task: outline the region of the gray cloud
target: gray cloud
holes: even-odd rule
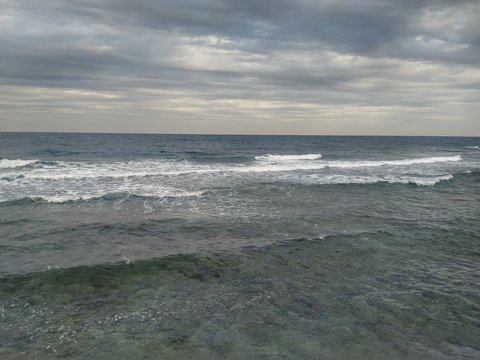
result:
[[[479,115],[480,91],[480,4],[476,1],[416,0],[312,1],[233,1],[221,0],[199,1],[54,0],[46,1],[2,0],[0,7],[0,130],[16,130],[202,132],[228,132],[261,133],[267,130],[288,133],[397,133],[422,134],[433,127],[438,134],[480,134]]]

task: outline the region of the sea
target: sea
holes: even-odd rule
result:
[[[268,136],[31,133],[0,133],[0,359],[480,359],[480,137]]]

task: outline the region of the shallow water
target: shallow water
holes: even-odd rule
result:
[[[58,134],[3,134],[1,143],[0,218],[0,358],[152,358],[257,359],[268,358],[383,359],[387,358],[480,359],[480,163],[479,138],[231,137]]]
[[[480,279],[478,239],[467,233],[440,231],[434,235],[412,238],[379,232],[350,236],[334,236],[323,239],[294,240],[263,247],[219,254],[180,256],[115,265],[73,268],[5,279],[1,282],[2,314],[1,334],[3,358],[23,353],[29,357],[44,356],[95,358],[248,358],[429,358],[434,359],[479,358]]]

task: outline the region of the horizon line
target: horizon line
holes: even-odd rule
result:
[[[384,134],[259,134],[220,133],[177,133],[143,132],[101,132],[79,131],[0,131],[0,134],[69,134],[114,135],[168,135],[177,136],[181,135],[186,136],[286,136],[309,137],[448,137],[471,138],[479,138],[480,135],[410,135],[392,134],[388,135]]]

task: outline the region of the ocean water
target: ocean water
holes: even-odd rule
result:
[[[417,137],[230,136],[0,133],[0,358],[161,359],[480,359],[480,138]]]

